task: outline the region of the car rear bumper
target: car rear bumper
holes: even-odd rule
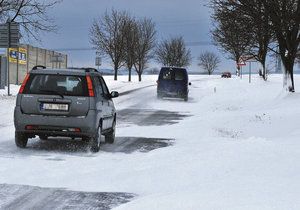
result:
[[[78,117],[54,116],[46,115],[48,116],[42,115],[37,115],[23,114],[19,106],[15,106],[15,112],[14,123],[16,132],[20,132],[25,133],[32,135],[40,135],[42,134],[50,136],[60,136],[81,137],[86,136],[90,137],[94,135],[97,127],[97,123],[95,110],[90,110],[86,116]],[[29,129],[25,126],[31,126],[34,128]],[[72,130],[77,129],[77,132]]]
[[[188,91],[180,91],[174,92],[164,91],[158,90],[157,93],[159,96],[164,97],[176,97],[174,98],[178,97],[183,98],[187,96],[188,95]]]

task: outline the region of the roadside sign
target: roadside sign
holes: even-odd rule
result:
[[[18,47],[19,46],[20,34],[20,28],[19,23],[12,22],[10,23],[0,24],[0,48]]]
[[[64,61],[64,60],[63,56],[59,54],[60,55],[52,55],[51,58],[51,62],[54,63],[63,63]]]
[[[101,66],[101,57],[96,57],[95,60],[95,66]]]
[[[242,57],[241,57],[238,62],[237,65],[241,67],[242,66],[246,66],[246,64]]]
[[[11,63],[15,63],[19,62],[19,64],[26,65],[27,63],[27,49],[25,48],[21,48],[22,47],[18,48],[9,48],[9,62]]]
[[[256,62],[257,61],[253,55],[244,55],[243,57],[242,55],[242,60],[246,62]]]

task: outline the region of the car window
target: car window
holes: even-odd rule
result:
[[[103,91],[104,94],[107,95],[109,94],[109,91],[103,78],[101,77],[99,77],[100,81]]]
[[[176,80],[180,81],[185,79],[185,75],[186,75],[184,71],[182,70],[176,70],[175,73],[175,80]]]
[[[165,80],[171,80],[172,78],[172,69],[163,69],[162,72],[162,79]]]
[[[98,77],[93,77],[93,81],[95,90],[97,96],[103,96],[103,89],[100,81]]]
[[[24,92],[26,94],[36,94],[51,95],[55,95],[55,92],[58,92],[59,94],[71,96],[88,96],[88,93],[86,80],[84,76],[64,75],[57,75],[31,74],[28,82],[25,87]]]

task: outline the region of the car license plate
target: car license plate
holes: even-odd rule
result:
[[[68,104],[55,104],[46,103],[42,104],[42,109],[45,110],[60,111],[68,111]]]

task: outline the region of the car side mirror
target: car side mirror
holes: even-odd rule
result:
[[[119,96],[119,93],[116,91],[112,91],[110,95],[112,97],[110,98],[115,98]]]
[[[192,85],[192,83],[190,82],[187,84]]]

